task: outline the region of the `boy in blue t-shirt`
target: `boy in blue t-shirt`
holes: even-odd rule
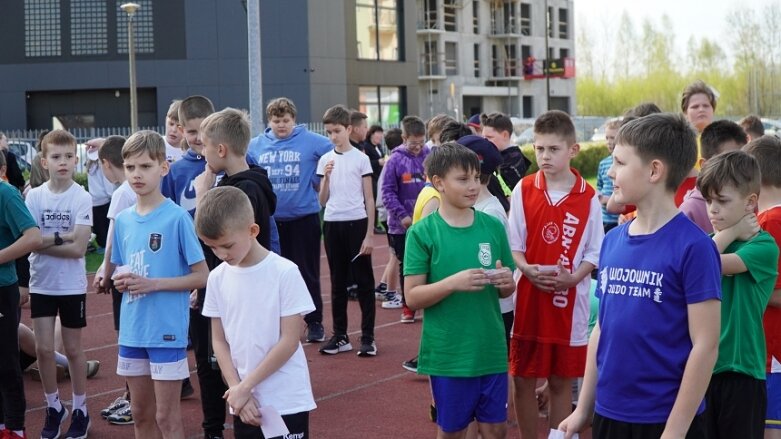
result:
[[[183,437],[184,431],[181,420],[180,397],[183,379],[189,376],[186,350],[189,318],[189,291],[206,286],[208,271],[190,214],[160,193],[160,181],[168,171],[164,141],[160,135],[152,131],[139,131],[132,135],[123,146],[122,152],[127,180],[137,195],[137,203],[116,216],[111,261],[116,267],[113,278],[116,289],[124,293],[120,314],[118,375],[126,377],[132,398],[131,405],[136,437]]]
[[[704,437],[702,414],[704,407],[703,400],[710,378],[707,372],[712,369],[717,358],[720,325],[721,265],[716,246],[698,227],[677,210],[674,201],[675,191],[694,165],[697,156],[695,132],[681,115],[653,114],[628,122],[618,132],[609,176],[614,182],[614,196],[620,204],[636,204],[638,214],[635,219],[619,226],[605,237],[601,248],[597,294],[600,299],[598,320],[590,339],[583,385],[576,410],[558,426],[569,438],[586,427],[594,411],[593,438],[668,437]]]
[[[605,132],[606,142],[609,154],[599,162],[597,177],[597,190],[599,194],[599,200],[602,207],[602,220],[605,233],[618,225],[618,214],[609,213],[607,210],[607,204],[613,192],[613,181],[608,177],[607,173],[613,162],[612,154],[615,147],[615,139],[621,123],[619,119],[613,119],[605,122]]]

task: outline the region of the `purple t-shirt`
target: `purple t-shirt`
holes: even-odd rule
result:
[[[713,227],[707,215],[707,207],[706,202],[700,191],[696,187],[686,194],[682,203],[679,207],[680,211],[701,228],[704,232],[709,234],[713,232]]]

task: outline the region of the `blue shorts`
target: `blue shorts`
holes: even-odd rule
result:
[[[190,376],[186,348],[150,348],[130,347],[119,345],[117,368],[117,375],[134,377],[141,376],[151,376],[152,380],[168,381],[181,380]]]
[[[768,373],[766,382],[767,390],[767,411],[765,425],[765,429],[781,429],[781,373]]]
[[[466,429],[473,420],[483,423],[502,423],[507,421],[508,380],[507,373],[500,373],[468,378],[434,376],[430,377],[433,398],[437,411],[437,423],[443,432],[450,433],[456,432]]]

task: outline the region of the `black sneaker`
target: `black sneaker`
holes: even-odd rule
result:
[[[91,425],[89,415],[84,413],[81,409],[74,409],[71,419],[71,424],[63,439],[86,439],[88,435],[88,432]]]
[[[387,285],[385,282],[381,282],[375,287],[374,291],[375,295],[375,299],[380,300],[386,300]]]
[[[45,424],[41,432],[41,439],[56,439],[60,437],[60,429],[61,425],[67,416],[69,411],[63,406],[59,412],[52,407],[48,407],[46,413]]]
[[[307,325],[307,334],[306,341],[310,343],[319,342],[325,341],[325,332],[322,323],[318,322],[314,322]]]
[[[418,358],[417,356],[412,359],[409,360],[402,363],[402,367],[406,370],[415,373],[417,373],[418,363]]]
[[[357,353],[358,356],[362,357],[377,356],[377,349],[376,344],[372,338],[366,337],[361,337],[361,345]]]
[[[182,382],[182,386],[181,390],[180,399],[184,399],[189,397],[193,395],[194,393],[194,389],[191,383],[189,378],[185,378]]]
[[[328,342],[320,348],[319,352],[322,354],[334,355],[343,352],[352,351],[352,346],[347,335],[335,335],[330,338]]]

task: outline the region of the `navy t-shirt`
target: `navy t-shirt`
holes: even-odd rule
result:
[[[721,266],[719,253],[713,241],[683,214],[679,214],[653,234],[629,236],[629,222],[609,232],[603,241],[600,259],[597,294],[600,299],[599,318],[601,333],[596,357],[598,376],[596,392],[596,412],[605,417],[628,423],[663,423],[668,419],[679,390],[685,366],[692,348],[689,331],[687,305],[721,298]],[[704,411],[704,403],[700,402],[698,413]]]

